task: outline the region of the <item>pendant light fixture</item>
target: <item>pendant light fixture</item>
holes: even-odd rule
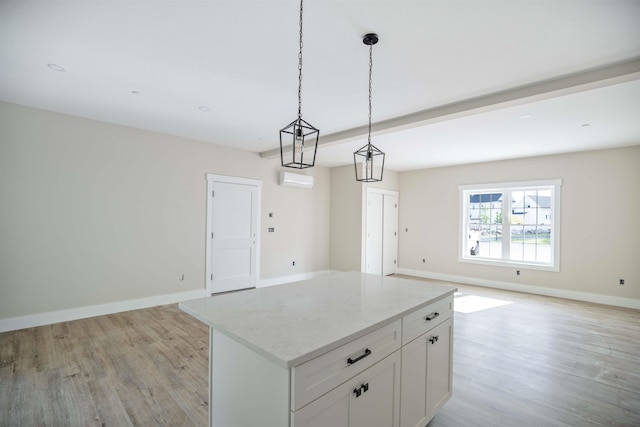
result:
[[[319,130],[314,127],[302,119],[301,111],[302,77],[302,61],[303,33],[302,29],[303,21],[303,1],[301,0],[300,5],[299,32],[299,40],[298,69],[299,73],[298,92],[298,114],[296,119],[284,128],[280,130],[280,142],[281,162],[282,166],[286,167],[302,169],[314,166],[319,135]]]
[[[363,43],[369,46],[369,104],[368,143],[354,153],[354,162],[356,177],[356,181],[365,182],[375,182],[382,181],[385,154],[377,148],[371,144],[371,121],[372,99],[372,48],[379,40],[377,34],[370,33],[363,36]]]

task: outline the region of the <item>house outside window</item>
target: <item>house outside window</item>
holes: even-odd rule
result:
[[[460,186],[460,216],[461,232],[459,261],[514,267],[559,271],[559,253],[560,180],[520,182]]]

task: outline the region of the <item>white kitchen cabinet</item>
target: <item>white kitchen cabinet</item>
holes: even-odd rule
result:
[[[401,427],[424,427],[452,395],[452,373],[453,317],[449,317],[427,332],[402,347],[402,365],[401,394],[402,398],[401,417]]]
[[[340,426],[395,427],[399,426],[400,381],[400,364],[401,358],[400,351],[395,351],[392,355],[373,365],[360,374],[309,404],[298,411],[291,413],[291,427],[315,427]]]

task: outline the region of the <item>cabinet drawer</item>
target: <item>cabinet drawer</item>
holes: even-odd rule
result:
[[[401,344],[401,318],[394,322],[296,367],[292,368],[291,383],[292,388],[291,399],[291,410],[295,411],[353,377],[400,348]]]
[[[444,322],[453,315],[453,295],[440,301],[428,305],[403,317],[402,322],[402,343],[403,345],[413,340],[433,328]]]

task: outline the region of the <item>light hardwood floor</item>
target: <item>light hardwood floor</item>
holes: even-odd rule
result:
[[[461,285],[457,285],[462,292],[457,298],[472,295],[508,301],[507,305],[469,313],[455,312],[454,395],[428,427],[456,426],[640,426],[640,311]],[[204,325],[170,305],[0,334],[0,426],[125,426],[130,425],[205,426],[207,422],[208,333]]]
[[[0,426],[156,426],[207,426],[208,372],[208,329],[202,324],[172,305],[92,318],[0,334]]]

